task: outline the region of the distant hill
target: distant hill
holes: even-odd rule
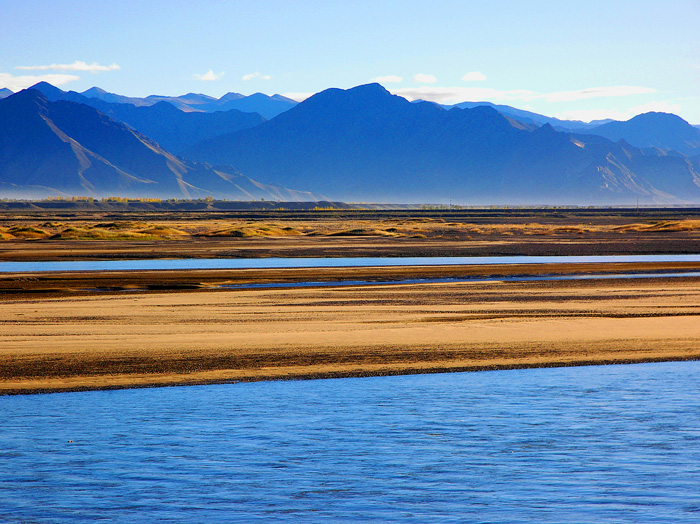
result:
[[[470,204],[495,203],[530,204],[560,202],[589,204],[609,203],[671,203],[700,201],[700,164],[656,151],[644,151],[624,143],[614,143],[602,137],[557,132],[549,123],[535,129],[505,117],[493,108],[482,106],[447,111],[433,103],[412,103],[393,95],[376,83],[346,90],[329,89],[315,95],[279,116],[256,127],[204,141],[183,152],[190,158],[215,164],[232,164],[251,176],[288,187],[303,187],[339,200],[424,202],[453,201]]]
[[[260,183],[242,175],[232,168],[215,169],[208,165],[179,159],[166,151],[153,141],[87,105],[61,100],[52,103],[40,91],[29,89],[0,100],[0,193],[3,197],[34,198],[58,195],[108,196],[172,198],[201,198],[208,196],[225,199],[253,199],[314,200],[312,195]]]
[[[134,97],[128,97],[111,93],[97,87],[93,87],[79,94],[86,98],[92,98],[104,101],[105,102],[117,104],[130,104],[136,106],[141,106],[152,105],[140,98]],[[44,92],[39,83],[32,88],[38,89]]]
[[[456,104],[440,104],[423,100],[415,100],[411,103],[422,103],[424,102],[433,103],[447,110],[455,108],[462,109],[471,109],[482,106],[490,107],[507,117],[512,118],[525,124],[538,127],[545,124],[550,124],[555,130],[575,132],[595,127],[611,121],[610,119],[604,120],[593,121],[589,123],[575,120],[563,120],[516,108],[511,106],[495,104],[490,102],[483,101],[475,102],[463,102]]]
[[[155,105],[160,102],[167,102],[183,111],[213,112],[226,111],[233,109],[244,112],[258,113],[266,119],[270,119],[295,106],[297,102],[278,94],[270,96],[260,93],[256,93],[248,96],[237,93],[228,93],[219,99],[202,94],[190,93],[180,96],[167,96],[153,95],[143,98],[127,97],[110,93],[96,87],[94,87],[80,94],[88,98],[94,98],[111,103],[131,104],[138,107]]]
[[[5,98],[13,94],[14,93],[10,90],[6,88],[1,88],[0,91],[0,99]]]
[[[585,133],[595,134],[614,141],[623,140],[637,147],[644,148],[657,148],[676,151],[689,156],[700,154],[700,130],[676,115],[658,112],[650,112],[636,116],[628,121],[620,122],[615,121],[586,130]]]
[[[245,112],[253,112],[258,113],[267,119],[271,119],[297,105],[297,102],[293,100],[278,94],[270,96],[261,93],[257,93],[239,98],[227,97],[233,93],[229,93],[207,108],[206,111],[223,111],[233,109]]]
[[[484,106],[492,107],[504,115],[515,119],[527,124],[539,125],[549,124],[557,130],[576,132],[594,127],[612,121],[608,120],[595,121],[588,123],[580,121],[562,120],[528,111],[519,109],[506,105],[499,105],[483,101],[481,102],[464,102],[452,105],[440,105],[446,109],[458,108],[461,109],[471,109],[475,107]]]
[[[41,92],[51,101],[66,100],[84,104],[99,110],[113,119],[127,124],[134,129],[154,140],[168,151],[178,154],[184,149],[202,140],[231,132],[256,126],[265,121],[261,114],[242,112],[234,109],[210,113],[198,112],[183,112],[170,103],[162,101],[151,105],[135,105],[129,102],[108,102],[116,97],[126,100],[127,98],[109,94],[95,88],[82,94],[71,91],[65,92],[43,81],[34,87]],[[103,94],[101,98],[83,96],[90,91],[94,94]],[[194,100],[194,95],[189,99]]]
[[[219,99],[201,94],[191,93],[180,96],[172,96],[150,95],[144,98],[129,97],[111,93],[97,87],[93,87],[81,93],[70,91],[65,92],[46,82],[39,82],[29,88],[40,90],[50,101],[65,100],[94,105],[93,99],[113,104],[130,104],[137,107],[151,106],[161,102],[166,102],[185,112],[211,112],[235,110],[260,114],[266,119],[271,119],[297,105],[296,101],[278,94],[270,96],[260,93],[256,93],[248,96],[237,93],[228,93]]]
[[[164,149],[179,154],[183,150],[203,140],[239,130],[255,127],[266,120],[259,114],[244,112],[233,109],[226,111],[219,111],[211,113],[193,112],[183,112],[168,102],[159,102],[151,106],[143,106],[139,107],[129,104],[93,103],[91,105],[116,120],[126,123],[131,127],[159,143]]]
[[[36,90],[42,93],[47,100],[52,102],[59,101],[70,101],[80,103],[85,103],[89,104],[90,99],[74,91],[64,91],[47,82],[41,81],[27,89]]]

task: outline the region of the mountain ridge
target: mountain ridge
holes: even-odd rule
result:
[[[219,168],[178,158],[162,149],[157,143],[89,106],[65,100],[51,102],[39,90],[24,90],[0,101],[0,186],[4,195],[52,196],[57,195],[108,196],[174,198],[202,198],[206,196],[234,199],[282,198],[288,200],[315,200],[312,195],[258,182],[242,175],[233,168]]]
[[[126,102],[112,102],[106,101],[114,98],[110,95],[103,98],[90,98],[72,91],[66,92],[47,83],[38,83],[37,88],[51,101],[65,100],[87,105],[96,109],[116,120],[126,123],[131,127],[159,143],[165,150],[178,154],[185,148],[207,138],[257,125],[266,120],[257,113],[249,113],[233,109],[209,113],[205,112],[186,112],[165,101],[158,101],[151,105],[136,105]]]
[[[251,95],[245,95],[230,92],[217,99],[208,95],[194,93],[178,96],[150,95],[144,98],[128,97],[107,92],[97,87],[94,87],[79,94],[88,98],[96,98],[105,102],[114,103],[124,103],[133,105],[137,107],[150,106],[160,102],[167,102],[185,112],[194,111],[208,112],[227,111],[233,109],[244,112],[253,112],[261,114],[266,119],[272,118],[294,106],[298,102],[277,94],[270,96],[260,93],[255,93]]]
[[[700,129],[696,128],[680,117],[674,114],[659,112],[648,112],[636,116],[626,121],[615,121],[591,128],[582,132],[598,135],[616,141],[623,139],[634,146],[642,148],[657,148],[667,151],[676,151],[685,155],[692,156],[700,153]]]
[[[392,198],[404,201],[445,201],[452,198],[481,203],[545,203],[553,200],[571,202],[634,202],[637,198],[658,203],[675,203],[700,199],[700,187],[693,182],[700,168],[694,161],[614,143],[604,137],[558,132],[549,124],[533,129],[523,128],[488,105],[447,111],[432,103],[412,103],[390,93],[377,83],[345,90],[328,89],[309,98],[292,109],[258,126],[201,142],[182,154],[201,161],[232,163],[251,176],[282,185],[311,188],[333,199],[367,200]],[[656,186],[641,175],[650,176],[652,164],[671,180],[678,180],[679,192],[663,177],[656,177]]]

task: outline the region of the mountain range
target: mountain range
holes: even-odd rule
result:
[[[81,93],[73,91],[65,92],[45,82],[40,82],[30,88],[41,90],[51,100],[68,100],[93,105],[93,99],[114,104],[130,104],[138,107],[151,106],[161,102],[166,102],[185,112],[208,112],[227,111],[233,109],[244,112],[255,112],[267,119],[272,118],[296,105],[296,101],[277,94],[270,96],[260,93],[256,93],[248,96],[237,93],[230,92],[218,99],[207,95],[192,93],[175,97],[169,96],[151,95],[145,98],[131,97],[110,93],[98,87],[93,87]]]
[[[362,201],[444,202],[448,200],[468,204],[540,204],[563,203],[589,204],[622,203],[669,204],[700,202],[700,130],[674,115],[650,112],[625,122],[584,123],[559,120],[510,107],[475,101],[446,107],[430,102],[411,103],[374,83],[347,90],[329,89],[298,103],[264,95],[245,97],[232,92],[219,99],[197,94],[169,97],[128,98],[93,88],[82,93],[62,90],[42,82],[31,89],[0,98],[0,196],[92,195],[173,198],[200,198],[310,200],[321,198]],[[246,100],[287,103],[287,109],[268,120],[259,112],[211,109]]]
[[[595,127],[613,121],[608,119],[608,120],[593,121],[589,123],[578,121],[562,120],[509,106],[505,105],[494,104],[490,102],[482,101],[478,102],[464,102],[452,105],[438,104],[443,108],[448,110],[454,108],[465,109],[469,109],[480,106],[486,106],[494,108],[503,115],[516,119],[521,122],[538,126],[549,124],[557,130],[562,131],[578,131]],[[414,102],[423,102],[423,100],[419,100]]]
[[[124,122],[157,141],[167,149],[179,153],[200,140],[254,126],[297,105],[296,101],[277,95],[269,96],[258,93],[247,96],[236,93],[229,93],[218,99],[202,94],[191,93],[177,97],[166,97],[154,95],[143,98],[135,98],[109,93],[95,86],[82,93],[71,91],[65,92],[45,82],[41,82],[31,87],[42,91],[50,101],[67,100],[92,106],[120,121]],[[670,151],[676,150],[692,156],[700,153],[697,137],[700,126],[692,126],[678,116],[661,113],[646,113],[646,117],[640,120],[640,115],[625,122],[606,120],[586,122],[559,119],[523,110],[511,106],[482,102],[464,102],[453,105],[442,105],[430,102],[444,109],[469,109],[482,106],[492,107],[505,116],[534,127],[550,124],[557,131],[595,134],[616,141],[622,139],[630,144],[641,148],[654,147]],[[234,109],[245,113],[256,112],[263,118],[252,118],[233,113],[226,116],[186,118],[171,111],[166,119],[162,121],[163,111],[133,111],[133,107],[152,107],[165,102],[187,113],[208,113],[213,114]],[[412,103],[426,102],[418,100]]]
[[[558,132],[549,124],[537,127],[510,118],[487,106],[446,110],[433,103],[412,103],[390,93],[377,83],[346,90],[330,89],[315,95],[279,116],[256,127],[206,140],[183,152],[187,157],[216,164],[233,164],[243,172],[276,184],[311,190],[331,198],[358,200],[445,201],[449,199],[480,204],[495,203],[546,203],[554,201],[572,203],[633,203],[638,198],[645,203],[668,203],[700,200],[700,166],[696,160],[658,150],[642,150],[622,141],[614,143],[604,137]]]
[[[116,122],[90,106],[68,101],[49,101],[40,91],[29,89],[0,100],[0,194],[6,197],[32,198],[61,195],[146,197],[163,198],[203,198],[209,196],[216,198],[245,200],[260,199],[306,200],[315,199],[312,195],[254,181],[230,167],[213,168],[209,165],[178,158],[164,150],[156,143],[122,123]]]
[[[169,102],[161,101],[151,105],[136,105],[129,102],[115,102],[120,99],[131,100],[119,95],[105,96],[108,101],[73,92],[65,92],[45,82],[41,82],[32,87],[45,95],[48,100],[53,101],[65,100],[87,105],[96,109],[116,120],[122,122],[159,143],[164,149],[177,154],[182,150],[202,140],[223,134],[258,125],[266,120],[258,113],[243,112],[235,109],[208,113],[204,112],[182,111]]]
[[[638,147],[647,148],[656,148],[673,151],[692,156],[700,154],[700,130],[676,115],[665,113],[651,112],[635,116],[630,120],[622,122],[613,121],[582,131],[604,137],[614,141],[624,140]]]

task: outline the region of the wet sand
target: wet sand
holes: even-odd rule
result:
[[[235,290],[210,289],[210,283],[231,280],[269,281],[358,277],[355,269],[328,270],[256,270],[247,275],[217,274],[213,272],[149,272],[136,275],[98,274],[51,274],[53,290],[31,288],[39,281],[28,275],[5,276],[28,287],[4,293],[0,306],[0,392],[5,394],[262,380],[359,376],[694,359],[700,359],[700,278],[525,282],[485,282],[310,288]],[[131,276],[134,291],[90,291],[75,284],[82,278],[110,280],[130,289],[122,279]],[[485,268],[430,268],[407,269],[415,275],[441,271],[470,272],[473,277]],[[488,268],[488,274],[527,274],[528,266]],[[397,268],[363,268],[364,278],[385,278]],[[529,267],[530,273],[582,271],[582,267]],[[157,287],[164,282],[190,282],[191,287]],[[647,271],[654,269],[647,264],[616,269]],[[72,279],[72,289],[65,288],[63,279]]]

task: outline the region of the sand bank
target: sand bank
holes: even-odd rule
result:
[[[210,283],[240,279],[252,281],[309,278],[303,270],[257,272],[240,275],[210,272],[130,276],[140,282],[124,283],[128,275],[50,275],[55,279],[94,278],[101,285],[135,286],[136,292],[90,292],[77,283],[51,282],[54,291],[18,290],[6,292],[0,306],[0,393],[17,393],[223,382],[227,381],[376,375],[449,371],[693,359],[700,358],[700,278],[532,282],[487,282],[349,287],[237,290],[210,290]],[[172,287],[167,292],[147,285],[155,278],[177,283],[183,280],[198,284],[187,289]],[[3,288],[23,282],[30,288],[39,276],[23,275],[2,283]],[[363,276],[386,279],[395,268],[386,268]],[[315,278],[346,278],[336,269],[322,275],[314,269]],[[526,268],[489,268],[489,273],[526,272]],[[446,268],[413,268],[417,273],[439,271],[445,275]],[[538,267],[529,271],[562,272],[564,268]],[[477,271],[473,268],[448,268],[452,272]]]

